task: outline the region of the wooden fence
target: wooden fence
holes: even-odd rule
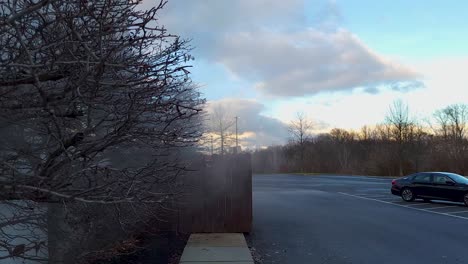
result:
[[[185,185],[188,189],[187,195],[182,198],[178,212],[177,228],[180,232],[191,233],[232,232],[250,232],[252,223],[252,179],[251,158],[250,154],[239,154],[237,155],[212,156],[210,161],[202,160],[194,166],[199,168],[196,172],[186,175],[183,180]]]

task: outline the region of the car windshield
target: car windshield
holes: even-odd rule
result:
[[[468,179],[465,177],[457,174],[447,173],[448,176],[452,179],[459,183],[468,184]]]

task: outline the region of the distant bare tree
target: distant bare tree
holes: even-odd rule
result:
[[[434,115],[441,135],[445,138],[451,138],[457,141],[460,141],[467,136],[468,126],[468,105],[460,104],[456,104],[454,105],[450,105],[443,109],[436,111]]]
[[[343,129],[334,128],[329,133],[332,139],[336,146],[335,147],[337,154],[339,164],[340,168],[340,172],[348,170],[350,165],[351,155],[351,145],[354,140],[354,134],[347,131]]]
[[[441,150],[449,154],[449,159],[447,162],[455,163],[458,171],[463,174],[467,168],[465,163],[466,163],[468,148],[467,140],[468,122],[468,105],[462,104],[454,104],[435,112],[434,116],[437,124],[436,133],[443,138],[445,148]]]
[[[375,135],[373,135],[373,131],[374,132],[371,128],[367,126],[363,126],[360,130],[358,134],[359,139],[364,141],[368,141],[375,137]]]
[[[305,152],[304,163],[308,171],[336,173],[352,173],[374,175],[392,175],[405,174],[420,171],[450,171],[464,175],[468,172],[468,162],[467,113],[468,105],[451,105],[435,112],[436,123],[429,127],[421,125],[416,119],[410,117],[408,106],[400,101],[395,101],[392,105],[384,123],[370,126],[365,126],[357,133],[350,130],[333,128],[330,132],[318,135],[312,140],[305,140]],[[268,148],[253,153],[253,164],[255,172],[298,172],[301,133],[297,133],[296,141],[286,145]],[[301,128],[299,120],[297,128]]]
[[[291,139],[292,143],[298,146],[299,150],[299,158],[301,173],[304,169],[304,163],[306,144],[309,139],[310,141],[311,134],[311,130],[313,126],[312,122],[311,122],[303,112],[298,112],[296,115],[296,119],[292,121],[289,126],[289,131],[291,135]]]
[[[229,115],[224,107],[220,105],[216,105],[212,110],[210,117],[210,125],[209,132],[215,135],[215,139],[214,139],[219,146],[218,150],[219,154],[223,155],[226,153],[226,149],[231,145],[231,137],[232,133],[231,131],[235,123],[235,118]]]
[[[404,173],[403,169],[403,165],[405,158],[406,152],[408,147],[408,143],[411,139],[412,133],[412,128],[414,127],[414,123],[411,119],[409,115],[409,110],[408,106],[400,100],[396,100],[390,107],[388,113],[386,117],[386,122],[389,126],[391,138],[396,141],[397,145],[397,155],[399,167],[399,174],[401,177]]]
[[[181,190],[171,184],[184,168],[174,157],[176,150],[195,144],[200,136],[200,121],[197,117],[204,102],[189,78],[188,64],[192,59],[188,42],[168,33],[159,23],[157,18],[166,1],[158,1],[152,9],[141,11],[138,5],[141,1],[116,0],[112,1],[54,0],[33,1],[27,0],[1,0],[0,14],[0,192],[5,200],[10,198],[64,203],[73,201],[84,204],[131,204],[135,206],[148,206],[147,213],[161,207]],[[26,256],[35,250],[40,241],[29,241],[20,253],[14,252],[14,240],[1,238],[0,258]],[[1,219],[0,226],[15,224],[15,219]]]

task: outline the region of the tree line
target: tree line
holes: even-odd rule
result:
[[[380,124],[373,126],[364,126],[358,131],[335,128],[327,133],[316,135],[310,133],[312,123],[302,114],[298,114],[297,118],[290,124],[291,141],[283,146],[274,146],[255,151],[252,156],[253,171],[259,173],[278,173],[305,172],[400,176],[419,171],[449,171],[468,176],[468,104],[454,104],[434,112],[430,121],[422,121],[411,116],[408,105],[400,101],[395,101],[390,107],[384,121]]]

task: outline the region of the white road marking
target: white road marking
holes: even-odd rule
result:
[[[371,194],[365,193],[361,194],[358,193],[354,195],[364,196],[362,197],[377,198],[393,198],[388,196],[389,195],[381,195]]]
[[[362,195],[369,198],[377,198],[375,199],[382,198],[393,198],[388,196],[388,195]]]
[[[411,203],[407,204],[404,206],[411,207],[416,207],[421,206],[423,207],[428,204],[409,204]]]
[[[343,177],[343,179],[353,179],[366,180],[370,180],[383,181],[392,182],[390,181],[397,178],[391,177],[381,177],[383,178],[377,177],[359,176],[339,176],[321,175],[317,175],[317,177],[327,178],[331,178],[335,179],[341,177]]]
[[[390,201],[394,201],[397,199],[393,198],[378,198],[376,199],[388,202]]]
[[[409,203],[406,205],[410,207],[411,206],[418,206],[427,205],[431,205],[427,203],[412,203],[414,204]]]
[[[463,210],[465,211],[450,212],[446,212],[452,214],[464,213],[468,213],[468,210]]]
[[[447,208],[457,207],[457,205],[452,205],[450,206],[443,206],[437,207],[425,208],[428,210],[440,209]]]
[[[388,187],[389,183],[374,182],[365,182],[366,184],[379,185],[387,185]],[[336,184],[345,185],[345,183],[344,183],[338,183]]]
[[[406,206],[399,204],[384,201],[370,198],[363,197],[351,194],[341,192],[337,192],[343,195],[344,195],[361,199],[369,200],[387,204],[396,206],[403,207],[415,210],[427,212],[451,217],[468,220],[468,217],[466,217],[445,213],[433,211],[426,209],[417,208],[413,207]]]

